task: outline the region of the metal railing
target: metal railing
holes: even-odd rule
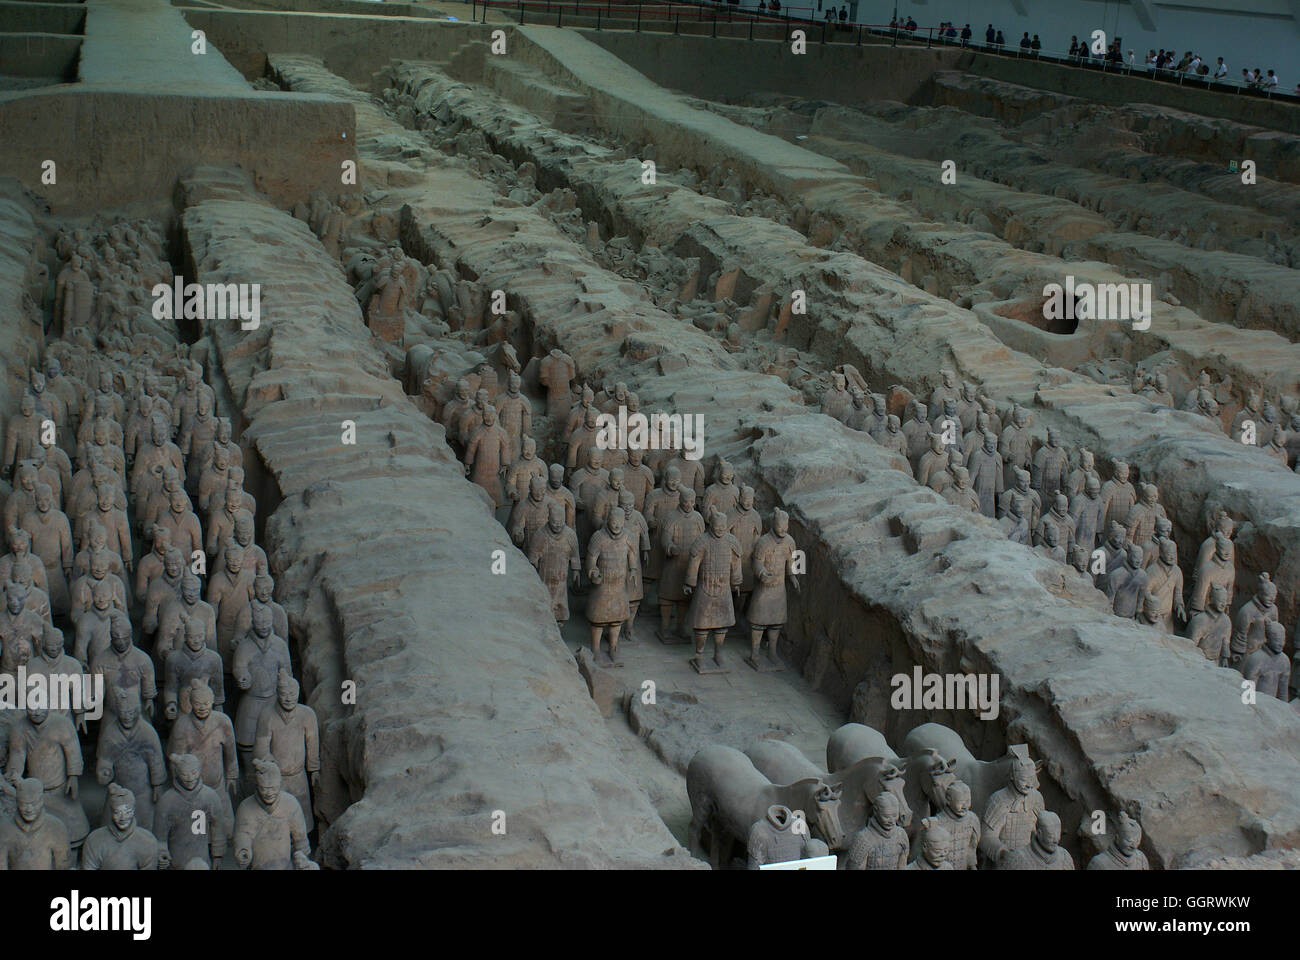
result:
[[[486,22],[487,11],[491,8],[525,23],[564,25],[565,19],[579,27],[591,23],[598,30],[618,22],[618,29],[641,30],[680,33],[682,24],[709,24],[714,38],[719,24],[748,24],[748,39],[754,40],[754,27],[783,26],[787,41],[793,28],[805,28],[808,42],[862,44],[864,39],[931,48],[953,46],[980,53],[1020,60],[1030,60],[1225,93],[1300,103],[1300,95],[1279,87],[1267,88],[1232,79],[1221,79],[1150,66],[1142,62],[1115,61],[1104,55],[1082,57],[1059,51],[1020,47],[1020,40],[1001,44],[962,39],[937,26],[909,28],[892,24],[852,23],[835,19],[833,5],[819,19],[813,6],[782,7],[776,12],[722,1],[660,0],[585,2],[581,0],[464,0],[471,5],[471,19]]]

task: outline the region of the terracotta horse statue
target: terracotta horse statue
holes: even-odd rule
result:
[[[733,844],[746,845],[753,824],[766,816],[769,807],[778,804],[802,815],[812,836],[821,840],[831,849],[841,848],[847,840],[840,818],[840,790],[827,782],[824,776],[801,777],[786,785],[772,783],[742,752],[723,745],[712,745],[702,749],[692,758],[687,771],[687,788],[692,810],[688,848],[699,857],[703,855],[703,838],[706,831],[710,839],[709,860],[716,870],[730,864]]]

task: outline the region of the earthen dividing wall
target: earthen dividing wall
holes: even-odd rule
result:
[[[327,802],[334,821],[323,839],[326,860],[337,867],[635,867],[692,865],[642,794],[619,771],[617,757],[551,617],[548,595],[446,446],[442,428],[416,410],[371,344],[352,290],[306,226],[249,194],[224,174],[189,180],[182,235],[199,281],[263,283],[263,325],[255,332],[216,322],[209,327],[215,365],[247,421],[245,439],[284,499],[267,524],[266,548],[303,657],[304,688],[322,719]],[[341,444],[344,419],[356,423],[356,446]],[[341,702],[345,680],[356,682],[356,706]],[[503,551],[507,573],[491,574],[494,550]],[[505,835],[492,831],[496,810],[505,811]]]

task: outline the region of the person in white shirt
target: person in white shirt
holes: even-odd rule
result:
[[[1187,68],[1187,73],[1195,75],[1199,69],[1201,62],[1199,55],[1193,57]]]
[[[1219,57],[1217,65],[1214,74],[1214,79],[1218,80],[1223,78],[1228,74],[1228,69],[1222,57]]]
[[[1135,57],[1134,52],[1131,48],[1127,53],[1127,64],[1130,70],[1135,66]]]
[[[1263,85],[1268,88],[1276,88],[1279,84],[1278,78],[1276,76],[1274,70],[1271,69],[1267,71],[1267,77]]]
[[[1150,68],[1154,68],[1157,63],[1157,56],[1155,50],[1150,50],[1146,59],[1146,65]]]

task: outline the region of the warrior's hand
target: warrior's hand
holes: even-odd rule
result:
[[[239,781],[237,777],[232,778],[227,778],[226,783],[227,788],[232,797],[236,796],[238,791]]]
[[[65,789],[67,796],[74,801],[78,799],[78,788],[79,790],[78,779],[75,775],[68,778]]]
[[[588,580],[595,585],[599,585],[602,581],[602,576],[598,568],[592,568],[587,572]]]
[[[693,587],[688,585],[683,585],[683,595],[686,597],[690,597],[693,593]]]

